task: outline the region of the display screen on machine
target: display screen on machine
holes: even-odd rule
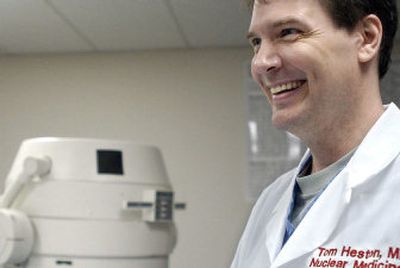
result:
[[[123,175],[123,163],[122,159],[123,159],[121,151],[113,150],[97,150],[97,165],[98,173],[101,174]]]

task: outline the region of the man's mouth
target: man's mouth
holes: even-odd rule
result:
[[[307,80],[301,80],[297,81],[293,81],[281,84],[270,88],[271,93],[274,95],[289,91],[294,90],[298,88],[303,85],[306,81]]]

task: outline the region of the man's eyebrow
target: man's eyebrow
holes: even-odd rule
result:
[[[292,24],[299,24],[304,25],[304,23],[297,18],[295,17],[286,17],[288,18],[284,18],[273,23],[272,22],[272,27],[275,28],[277,28],[285,25]]]

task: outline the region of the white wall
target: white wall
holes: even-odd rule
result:
[[[245,168],[246,162],[245,119],[243,83],[243,63],[250,57],[247,49],[167,51],[112,54],[0,57],[0,164],[1,186],[22,139],[43,136],[91,137],[130,140],[142,143],[158,145],[162,149],[169,175],[178,197],[187,202],[187,210],[176,215],[176,221],[179,234],[178,244],[171,258],[171,268],[201,268],[228,267],[251,206],[245,199]]]

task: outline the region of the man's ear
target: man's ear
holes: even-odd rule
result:
[[[375,15],[371,14],[366,16],[360,21],[356,27],[356,30],[359,34],[360,40],[359,38],[358,58],[360,62],[367,62],[378,56],[383,33],[383,28],[380,19]]]

